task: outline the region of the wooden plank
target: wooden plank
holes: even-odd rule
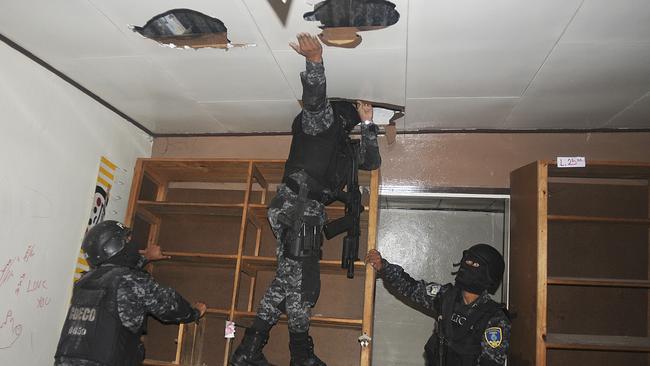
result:
[[[230,311],[229,309],[209,308],[206,311],[206,315],[212,315],[222,317],[227,317],[230,315]]]
[[[257,276],[257,272],[254,272],[250,279],[249,286],[249,296],[247,304],[247,311],[252,311],[254,304],[254,298],[255,288]],[[257,226],[256,233],[255,247],[254,252],[254,256],[259,256],[261,242],[262,234],[262,230],[260,226]]]
[[[145,359],[142,364],[142,365],[149,366],[161,366],[178,365],[178,363],[171,362],[167,361],[161,361],[157,360]]]
[[[163,255],[171,256],[171,258],[167,260],[157,262],[157,264],[177,263],[182,264],[195,264],[210,265],[231,266],[234,268],[237,258],[236,254],[223,254],[201,253],[185,252],[163,251]]]
[[[181,354],[183,342],[184,332],[186,325],[182,323],[178,325],[177,346],[177,347],[175,359],[174,363],[179,365],[181,358]]]
[[[362,334],[366,335],[373,339],[374,302],[376,278],[374,269],[367,265],[365,269],[364,294],[362,324]],[[368,233],[367,250],[376,249],[377,239],[377,230],[379,207],[379,191],[380,169],[372,171],[370,186],[370,195],[368,215]],[[361,347],[360,366],[370,366],[372,361],[372,352],[373,342],[372,339],[367,347]]]
[[[277,259],[274,257],[246,256],[242,256],[243,262],[242,267],[245,272],[265,271],[274,271],[277,266]],[[319,261],[321,272],[324,273],[347,275],[347,271],[341,268],[341,262],[338,260],[321,260]],[[365,270],[367,265],[362,261],[355,261],[354,265],[356,270]],[[363,271],[361,275],[366,274]]]
[[[235,182],[242,183],[246,182],[249,160],[223,159],[165,159],[155,158],[153,159],[143,159],[146,169],[162,181],[173,182],[213,182],[217,183],[222,182],[234,183]]]
[[[124,224],[128,227],[132,228],[134,223],[137,203],[142,183],[143,173],[143,159],[138,159],[135,164],[130,193],[128,205],[127,210],[125,217]]]
[[[254,165],[253,170],[253,175],[258,184],[263,188],[267,189],[269,185],[268,184],[268,183],[262,174],[259,169],[256,165]]]
[[[619,279],[609,278],[590,278],[568,277],[557,277],[553,276],[548,278],[547,283],[550,285],[573,286],[585,286],[606,287],[629,288],[650,288],[650,280]]]
[[[545,295],[539,292],[538,281],[544,284],[545,273],[540,267],[540,261],[538,257],[541,237],[546,235],[542,231],[540,214],[546,223],[545,211],[545,203],[543,199],[546,189],[542,189],[544,179],[543,166],[536,162],[513,171],[510,176],[511,199],[510,270],[510,309],[518,314],[517,321],[512,323],[511,350],[511,355],[522,363],[538,366],[545,366],[545,351],[542,337],[544,329],[539,326],[545,323],[545,318],[541,317],[540,308],[545,302]],[[541,343],[544,353],[540,354],[539,349]],[[542,262],[544,269],[546,265]]]
[[[548,221],[553,222],[573,222],[596,223],[625,224],[638,225],[650,225],[650,219],[644,218],[630,218],[608,217],[586,216],[558,215],[548,215]]]
[[[546,347],[549,349],[589,350],[617,351],[638,352],[650,352],[650,338],[644,337],[616,336],[593,335],[577,334],[565,334],[549,333],[546,337]]]
[[[156,216],[169,215],[204,215],[227,216],[238,216],[242,215],[244,204],[195,203],[173,202],[139,201],[137,203],[139,212],[142,211],[143,215],[148,214]]]
[[[545,162],[549,165],[548,175],[552,177],[598,178],[634,179],[650,179],[650,163],[644,162],[599,161],[591,161],[587,160],[585,168],[557,168],[556,161],[550,160]]]
[[[347,327],[351,328],[360,329],[362,325],[362,319],[352,319],[348,318],[330,317],[314,316],[310,318],[311,320],[311,325],[327,326],[338,327]],[[240,318],[254,318],[257,314],[253,312],[235,311],[235,315]],[[287,322],[287,317],[283,314],[280,318],[280,322]]]
[[[545,283],[547,279],[548,247],[548,221],[547,217],[548,213],[548,164],[542,163],[538,163],[537,168],[537,188],[536,192],[538,204],[537,209],[537,287],[538,294],[536,308],[537,314],[536,343],[537,341],[536,350],[537,366],[546,366],[546,353],[544,339],[547,332],[547,287]]]
[[[148,247],[156,245],[158,244],[161,226],[161,222],[160,218],[155,218],[154,222],[150,223],[150,228],[147,243]],[[167,198],[168,186],[167,182],[156,180],[153,182],[156,186],[156,201],[163,201]],[[148,173],[145,169],[145,175]]]
[[[242,261],[243,252],[245,243],[246,229],[248,218],[248,213],[251,190],[252,190],[253,170],[253,162],[251,161],[248,166],[247,189],[245,194],[242,218],[240,226],[240,231],[237,256],[235,271],[234,276],[229,319],[232,320],[234,319],[237,302],[238,298],[240,277],[241,277]],[[230,348],[232,345],[232,339],[229,339],[226,343],[224,355],[224,359],[223,366],[227,365],[230,352]]]

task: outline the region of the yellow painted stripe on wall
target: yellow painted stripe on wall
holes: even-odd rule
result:
[[[102,166],[101,165],[99,170],[101,174],[103,174],[112,181],[114,180],[114,175],[107,170]]]
[[[98,176],[97,181],[98,183],[103,185],[107,188],[109,189],[113,186],[111,184],[102,178],[103,177]]]
[[[116,165],[110,161],[106,158],[102,156],[101,158],[101,162],[108,166],[111,170],[115,170],[117,167],[117,165]]]

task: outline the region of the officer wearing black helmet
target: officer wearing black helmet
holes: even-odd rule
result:
[[[118,221],[107,220],[96,225],[87,232],[82,244],[82,248],[92,269],[83,275],[74,287],[70,308],[66,317],[55,356],[55,366],[130,366],[140,365],[144,359],[144,349],[141,339],[145,329],[147,315],[152,315],[164,323],[186,323],[198,320],[206,312],[206,305],[199,302],[192,306],[173,289],[161,286],[143,269],[148,260],[165,259],[158,246],[149,247],[145,253],[145,257],[141,256],[136,245],[130,243],[131,231]]]
[[[464,251],[461,261],[453,266],[459,266],[454,283],[443,285],[433,282],[418,281],[412,278],[399,266],[383,259],[378,251],[370,250],[365,259],[378,273],[386,285],[398,293],[419,305],[434,312],[439,317],[433,334],[425,345],[425,352],[428,365],[443,366],[488,366],[505,364],[508,354],[511,323],[504,306],[492,300],[489,295],[497,290],[502,280],[505,265],[502,255],[494,248],[486,244],[477,244]]]

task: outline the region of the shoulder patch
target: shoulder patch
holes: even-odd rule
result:
[[[484,337],[488,345],[493,348],[497,348],[501,346],[502,340],[503,339],[502,330],[500,327],[491,327],[486,329],[484,333]]]
[[[426,292],[429,296],[434,297],[440,292],[441,286],[442,285],[436,284],[428,284],[426,287]]]

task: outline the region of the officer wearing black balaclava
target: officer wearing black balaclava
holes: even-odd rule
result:
[[[321,251],[323,226],[328,219],[324,207],[335,200],[335,192],[345,186],[345,178],[353,159],[357,159],[359,169],[370,170],[377,169],[381,162],[377,140],[378,127],[372,122],[372,105],[363,102],[333,101],[327,98],[324,66],[322,58],[322,47],[317,37],[302,33],[297,36],[297,43],[292,43],[291,47],[306,59],[306,70],[301,73],[303,88],[303,108],[292,123],[292,139],[289,156],[286,162],[282,183],[278,186],[276,195],[269,204],[267,216],[276,239],[278,264],[275,276],[257,307],[257,313],[252,326],[247,329],[244,338],[233,354],[229,362],[229,366],[265,366],[270,365],[261,351],[268,340],[270,330],[278,321],[282,313],[287,314],[289,333],[290,366],[326,366],[324,362],[315,355],[313,339],[309,335],[311,309],[317,302],[320,292],[320,271],[319,262]],[[356,125],[360,125],[361,135],[358,154],[351,148],[349,133]]]
[[[161,321],[167,323],[186,323],[198,320],[206,312],[206,304],[198,302],[193,307],[173,289],[161,286],[143,268],[148,260],[158,260],[168,258],[162,255],[159,246],[149,246],[145,252],[145,257],[140,256],[137,245],[130,243],[131,231],[118,221],[106,220],[92,227],[85,236],[81,246],[92,269],[81,277],[74,287],[70,308],[66,317],[55,356],[55,366],[133,366],[140,365],[144,359],[144,347],[140,339],[144,332],[148,315],[152,315]]]
[[[412,278],[398,265],[389,263],[377,250],[370,250],[365,259],[378,273],[388,287],[417,304],[437,314],[437,323],[433,334],[425,345],[425,354],[427,365],[442,366],[489,366],[505,364],[508,354],[511,323],[504,305],[494,302],[490,297],[498,288],[502,280],[505,264],[502,255],[494,248],[486,244],[476,244],[463,252],[462,260],[453,266],[460,268],[455,273],[455,283],[443,285],[433,282],[418,281]]]

